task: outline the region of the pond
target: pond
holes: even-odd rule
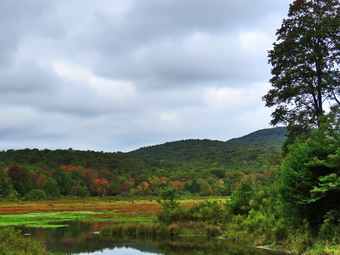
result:
[[[77,222],[67,222],[68,227],[50,228],[42,228],[22,227],[20,228],[24,234],[45,244],[48,250],[52,252],[61,252],[67,254],[90,255],[107,255],[111,254],[118,255],[142,255],[155,254],[178,255],[208,255],[212,254],[241,255],[266,255],[283,254],[277,252],[264,250],[246,246],[223,240],[210,239],[206,239],[198,237],[184,238],[178,238],[170,240],[131,239],[122,237],[106,237],[99,234],[100,229],[113,223],[97,222],[93,223]]]

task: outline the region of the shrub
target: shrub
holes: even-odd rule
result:
[[[324,218],[325,218],[321,226],[320,227],[319,236],[321,239],[330,241],[332,243],[340,243],[340,230],[339,217],[340,212],[336,210],[332,210],[327,213]]]
[[[179,205],[179,201],[178,203],[177,199],[179,196],[177,190],[173,188],[168,188],[161,191],[161,198],[163,199],[156,202],[160,203],[163,207],[164,211],[169,211],[174,209],[178,207]]]
[[[156,223],[126,223],[116,224],[101,230],[101,234],[106,235],[117,236],[121,237],[142,238],[158,239],[159,238],[171,238],[179,236],[198,236],[213,237],[220,236],[222,233],[220,227],[201,222],[198,223],[194,222],[186,222],[182,223],[174,223],[167,225]]]
[[[216,224],[225,222],[229,217],[229,212],[225,205],[226,204],[221,201],[215,200],[206,200],[197,204],[190,208],[190,213],[192,214],[192,218],[197,221],[205,221],[207,222]]]
[[[193,217],[188,208],[183,207],[179,207],[169,212],[168,217],[168,222],[179,222],[192,221],[193,219]]]
[[[0,231],[0,252],[1,254],[12,255],[32,255],[34,254],[45,255],[49,254],[45,249],[39,242],[22,236],[20,231],[13,228],[1,228]]]
[[[31,190],[30,190],[28,194],[24,197],[28,200],[37,201],[41,200],[45,200],[47,199],[47,195],[46,194],[43,190],[37,189],[33,189]]]
[[[13,190],[10,190],[8,197],[9,200],[12,201],[17,202],[21,200],[22,199],[21,196],[16,190],[12,189]]]

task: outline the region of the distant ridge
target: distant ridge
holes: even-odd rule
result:
[[[276,127],[274,128],[262,129],[251,133],[247,135],[238,138],[234,138],[227,141],[227,143],[237,145],[242,145],[253,146],[266,147],[272,149],[276,149],[282,146],[286,138],[287,131],[285,127]]]
[[[206,139],[193,139],[169,142],[163,144],[140,148],[140,149],[126,153],[118,152],[112,153],[108,153],[89,151],[82,151],[70,149],[66,150],[47,150],[29,149],[0,151],[0,162],[5,166],[9,166],[15,164],[30,166],[46,166],[52,169],[67,165],[80,166],[84,168],[102,170],[108,171],[115,176],[122,175],[129,178],[134,174],[143,174],[147,176],[168,176],[174,179],[183,178],[187,176],[192,176],[189,178],[197,178],[197,176],[208,178],[212,173],[220,178],[227,175],[233,180],[245,174],[256,173],[263,173],[268,171],[279,164],[281,160],[281,148],[284,141],[286,132],[285,128],[272,128],[257,131],[241,137],[232,139],[226,142]],[[226,173],[230,171],[230,176]]]
[[[204,160],[211,159],[220,161],[223,158],[230,156],[236,152],[254,150],[280,150],[285,140],[286,129],[282,127],[278,127],[276,128],[262,129],[241,137],[232,139],[225,142],[221,141],[205,139],[192,139],[170,142],[158,145],[143,147],[127,153],[129,156],[145,160],[172,160],[177,161]]]

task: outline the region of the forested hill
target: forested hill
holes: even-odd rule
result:
[[[219,161],[233,161],[238,159],[242,160],[244,157],[254,158],[254,154],[264,153],[265,151],[280,150],[281,147],[285,140],[286,128],[281,127],[259,130],[239,138],[235,138],[225,142],[205,139],[203,140],[193,139],[170,142],[159,145],[144,147],[126,154],[132,157],[146,160],[157,161],[161,160],[182,161]]]
[[[270,155],[277,154],[285,139],[286,128],[271,128],[257,131],[239,138],[232,139],[226,142],[206,139],[202,140],[185,140],[165,143],[160,145],[145,147],[126,153],[109,153],[89,151],[67,150],[41,150],[35,149],[13,150],[4,151],[0,152],[0,162],[7,164],[23,164],[56,167],[64,165],[68,165],[81,166],[85,168],[103,169],[120,174],[131,172],[140,172],[149,171],[154,167],[178,169],[193,162],[205,164],[208,168],[209,164],[222,165],[226,168],[233,169],[255,168],[265,162],[267,164],[275,164],[275,158]]]
[[[57,197],[61,195],[75,195],[79,196],[88,195],[116,195],[121,194],[142,195],[159,194],[161,188],[175,186],[184,194],[217,195],[223,195],[230,194],[239,181],[243,178],[252,178],[254,182],[264,183],[276,177],[276,168],[280,162],[281,156],[280,146],[284,140],[284,129],[276,129],[261,130],[243,137],[224,142],[208,140],[185,140],[142,148],[128,153],[116,152],[109,153],[89,151],[69,150],[46,150],[31,149],[0,151],[0,197],[9,197],[33,199],[51,197]]]
[[[286,138],[287,131],[286,128],[282,127],[275,127],[277,128],[272,128],[259,130],[239,138],[235,138],[230,140],[225,143],[230,144],[247,146],[262,147],[270,149],[280,149],[283,144]]]

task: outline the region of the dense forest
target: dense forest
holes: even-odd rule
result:
[[[280,149],[285,139],[286,128],[273,128],[257,131],[246,136],[230,140],[226,142],[207,140],[186,140],[167,143],[143,148],[127,153],[118,152],[110,153],[72,150],[40,150],[36,149],[10,150],[0,152],[0,193],[3,198],[12,199],[43,199],[64,196],[149,195],[158,195],[161,189],[167,187],[175,187],[181,194],[190,195],[229,195],[242,178],[251,178],[258,183],[263,183],[274,178],[276,166],[280,163],[281,155]]]

